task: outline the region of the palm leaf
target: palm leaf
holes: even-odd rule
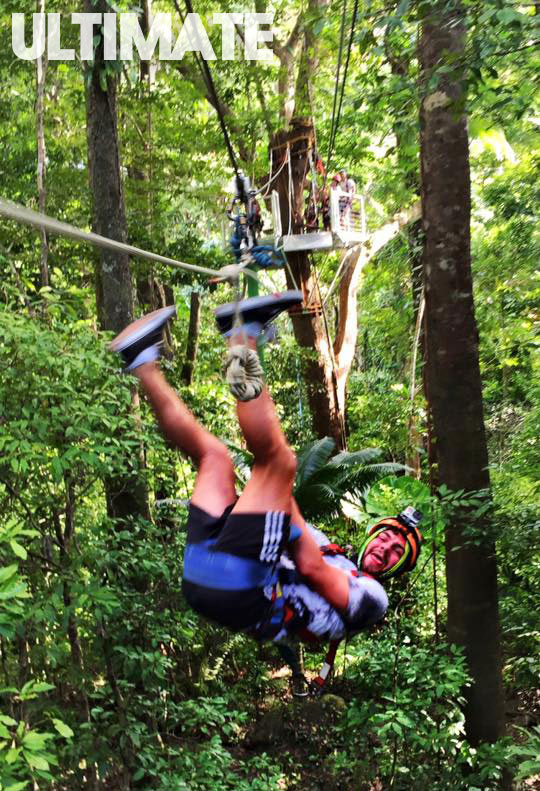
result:
[[[300,486],[311,478],[315,473],[326,465],[335,447],[335,443],[333,439],[329,437],[325,437],[312,443],[302,448],[297,455],[297,464],[296,485]]]
[[[340,516],[342,499],[355,500],[362,504],[371,486],[385,475],[403,473],[410,469],[403,465],[390,462],[374,462],[382,456],[382,450],[375,448],[368,448],[353,452],[342,451],[334,456],[329,457],[336,444],[329,438],[317,441],[303,448],[299,456],[298,470],[294,493],[301,510],[307,518],[316,520],[322,517],[330,518]]]
[[[296,497],[300,510],[307,519],[319,519],[323,513],[327,517],[337,516],[340,512],[340,505],[341,497],[332,486],[324,483],[315,483],[307,485],[300,490]]]
[[[353,467],[353,466],[370,464],[379,459],[382,454],[382,450],[378,448],[366,448],[354,452],[342,451],[334,456],[329,462],[329,465],[333,467]]]

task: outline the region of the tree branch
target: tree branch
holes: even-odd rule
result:
[[[525,50],[530,48],[535,47],[540,45],[540,40],[537,40],[530,43],[517,48],[503,51],[497,51],[485,56],[488,57],[499,57],[511,54]]]
[[[421,218],[422,214],[422,210],[420,200],[408,208],[398,213],[384,225],[376,231],[371,234],[369,242],[369,259],[371,259],[407,225]]]
[[[334,347],[336,366],[338,401],[343,405],[345,398],[345,388],[347,379],[352,363],[356,346],[358,327],[358,320],[356,307],[357,295],[361,272],[366,264],[408,224],[421,218],[422,213],[420,200],[409,208],[398,213],[380,228],[372,233],[367,244],[359,244],[349,249],[347,253],[351,258],[349,265],[344,269],[339,288],[339,312],[338,325]]]

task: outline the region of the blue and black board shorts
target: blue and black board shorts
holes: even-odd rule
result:
[[[269,616],[272,606],[272,588],[277,580],[277,563],[289,539],[290,527],[290,515],[280,511],[232,514],[233,503],[217,518],[191,503],[189,510],[182,588],[185,598],[193,609],[204,616],[235,631],[252,630]]]

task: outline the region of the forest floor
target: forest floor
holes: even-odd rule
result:
[[[248,727],[244,740],[233,752],[238,759],[245,759],[255,754],[264,755],[281,764],[289,780],[288,788],[306,791],[383,791],[383,784],[377,776],[377,766],[373,763],[373,779],[360,787],[346,766],[336,775],[336,754],[343,750],[344,715],[349,703],[355,696],[355,690],[351,682],[341,676],[332,679],[325,694],[319,697],[311,696],[300,698],[293,696],[290,672],[286,667],[271,672],[265,695],[256,707],[256,715]],[[529,729],[540,724],[540,689],[515,692],[508,695],[506,711],[507,723],[516,743],[523,740],[523,732],[513,726]],[[528,791],[540,791],[540,774],[524,781],[514,787]],[[379,740],[374,732],[367,735],[368,743],[376,746]],[[307,672],[305,677],[311,681],[317,674]]]
[[[350,776],[350,786],[347,779],[348,772],[345,766],[336,778],[336,754],[345,747],[342,742],[343,716],[347,708],[347,702],[354,697],[354,689],[340,676],[329,685],[328,692],[321,696],[294,697],[292,691],[290,672],[286,667],[271,673],[266,693],[259,703],[254,721],[249,726],[242,744],[237,747],[237,757],[244,759],[255,753],[268,755],[271,759],[280,763],[288,778],[288,788],[311,791],[358,791],[358,785]],[[380,791],[382,787],[376,778],[364,791]],[[318,674],[306,672],[306,679],[311,680]],[[376,739],[374,733],[370,738]]]

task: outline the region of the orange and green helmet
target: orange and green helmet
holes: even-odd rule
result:
[[[406,540],[404,552],[396,563],[390,568],[376,575],[378,580],[386,580],[400,575],[413,569],[416,565],[420,551],[423,538],[418,526],[423,514],[409,506],[396,517],[385,517],[371,527],[365,540],[360,548],[357,564],[361,569],[362,558],[368,546],[383,532],[389,529],[399,532]]]

